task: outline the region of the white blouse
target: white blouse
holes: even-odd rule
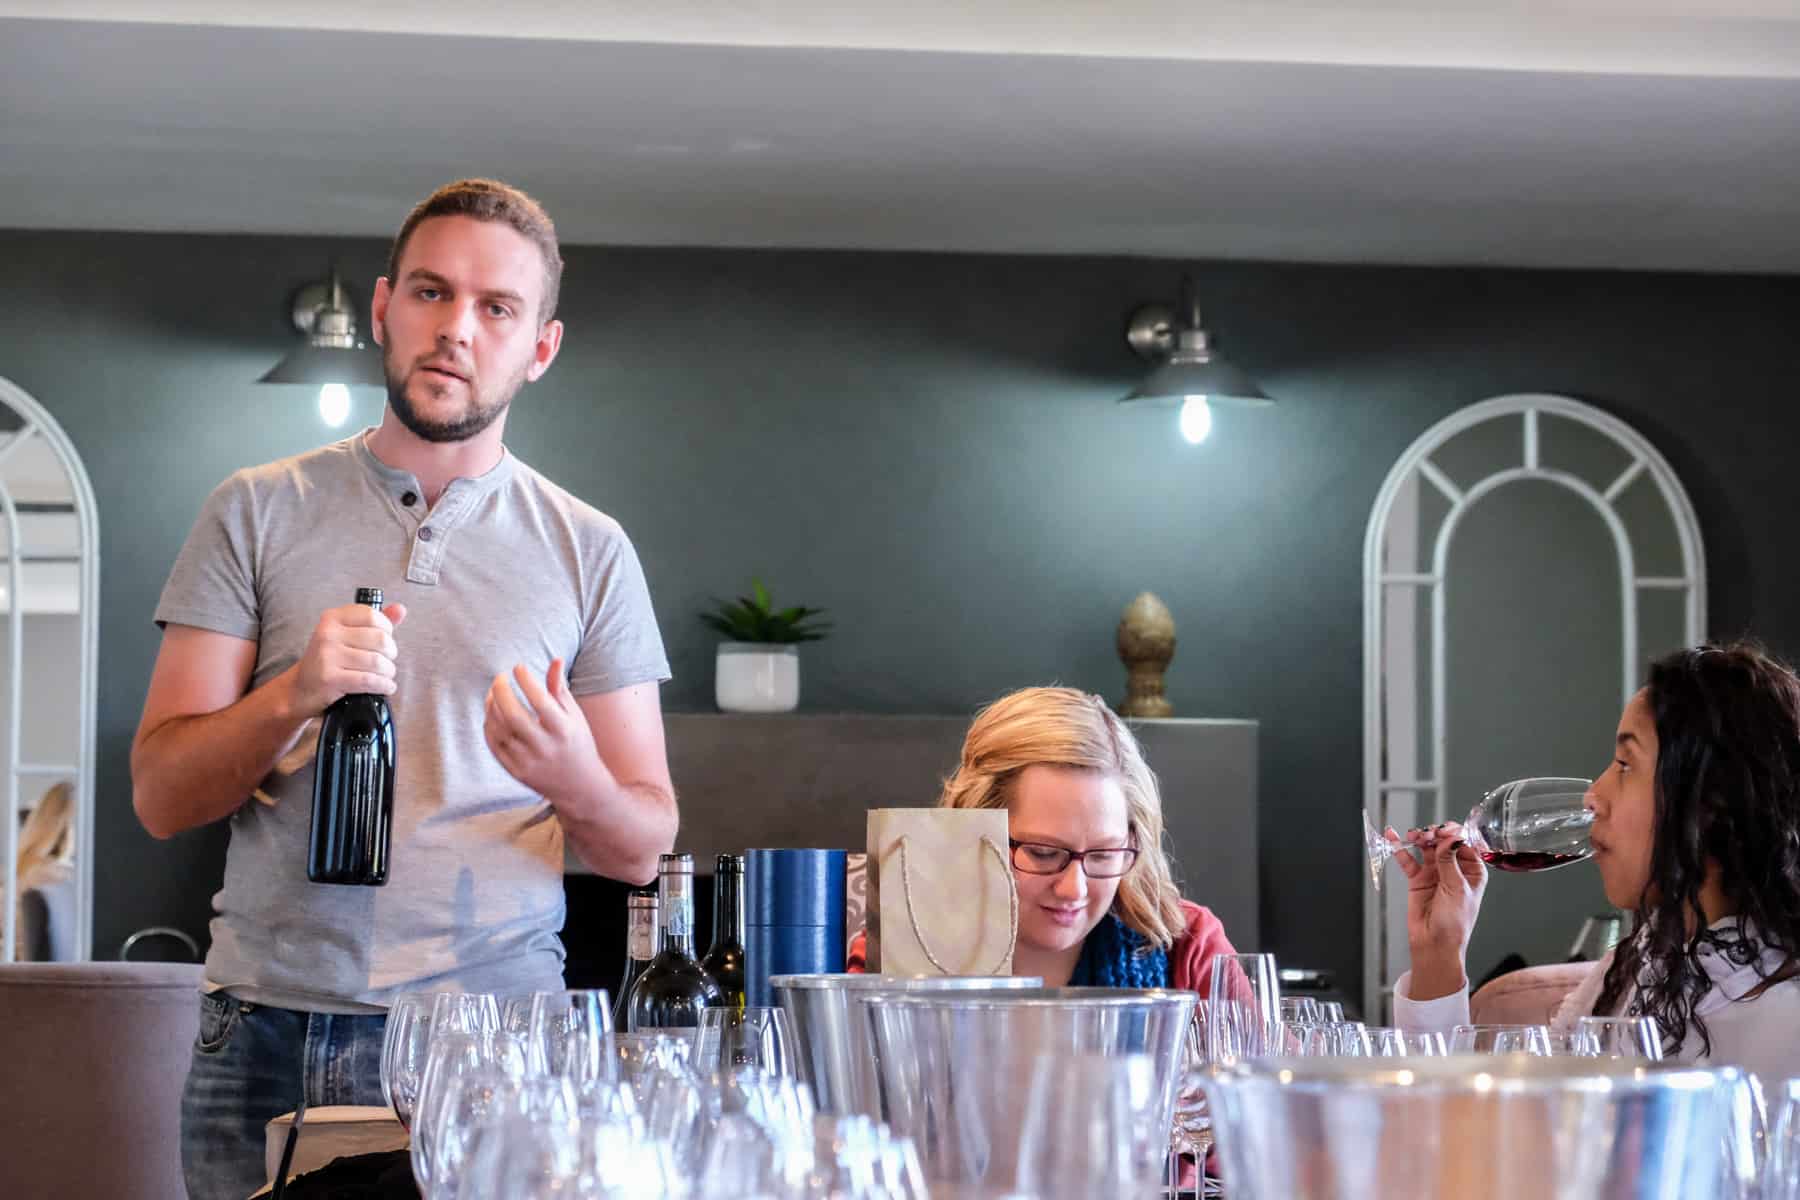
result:
[[[1741,999],[1782,966],[1787,956],[1778,949],[1764,949],[1760,963],[1736,965],[1714,947],[1703,945],[1696,954],[1712,986],[1695,1005],[1695,1015],[1704,1019],[1711,1039],[1711,1055],[1702,1053],[1698,1031],[1691,1024],[1675,1059],[1699,1065],[1731,1065],[1746,1068],[1768,1081],[1800,1076],[1800,976],[1771,985],[1753,1000]],[[1409,1032],[1442,1032],[1447,1038],[1454,1026],[1471,1022],[1468,985],[1456,993],[1424,1002],[1409,998],[1410,970],[1397,981],[1393,998],[1395,1026]],[[1579,1017],[1593,1014],[1612,958],[1611,951],[1565,997],[1551,1018],[1552,1032],[1569,1032]]]

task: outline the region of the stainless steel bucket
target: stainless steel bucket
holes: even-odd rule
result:
[[[1436,1200],[1440,1197],[1480,1200],[1702,1200],[1720,1195],[1730,1094],[1738,1072],[1594,1058],[1514,1056],[1265,1059],[1217,1073],[1205,1087],[1227,1189],[1232,1195],[1287,1200]]]
[[[1019,1150],[1034,1067],[1042,1058],[1080,1054],[1148,1056],[1152,1064],[1150,1091],[1143,1106],[1145,1142],[1160,1164],[1172,1119],[1178,1054],[1198,997],[1191,991],[1063,987],[1002,993],[950,992],[871,996],[863,1000],[874,1045],[879,1118],[916,1142],[928,1180],[954,1195],[1002,1195],[1018,1182]],[[1071,1097],[1072,1103],[1094,1103],[1093,1097]]]
[[[878,1115],[872,1074],[873,1054],[867,1022],[852,1001],[870,995],[1041,989],[1042,978],[1026,976],[929,976],[909,977],[860,974],[804,974],[772,976],[769,983],[775,998],[787,1014],[798,1042],[803,1077],[811,1084],[819,1111],[844,1115]]]

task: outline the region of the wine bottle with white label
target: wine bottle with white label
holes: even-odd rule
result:
[[[635,982],[657,953],[660,933],[658,918],[658,897],[653,890],[632,891],[628,898],[628,917],[625,962],[612,1014],[614,1028],[622,1031],[628,1029],[628,1008],[630,993]]]
[[[702,1011],[721,1002],[720,993],[694,956],[694,868],[691,854],[665,854],[659,860],[658,903],[661,926],[661,943],[657,953],[632,985],[629,995],[628,1031],[635,1032],[697,1029]]]

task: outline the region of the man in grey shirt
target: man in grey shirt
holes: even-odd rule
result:
[[[243,1198],[263,1184],[263,1125],[305,1096],[313,1104],[382,1104],[378,1058],[385,1008],[405,989],[524,992],[561,986],[564,842],[594,871],[636,884],[651,880],[678,820],[664,749],[658,686],[669,673],[638,558],[620,526],[509,455],[501,440],[509,402],[555,360],[563,327],[554,317],[561,261],[551,220],[528,195],[490,180],[465,180],[434,192],[403,223],[371,307],[390,397],[379,427],[316,451],[235,473],[210,496],[174,567],[155,616],[165,631],[131,758],[136,812],[158,838],[228,817],[232,830],[201,1000],[201,1028],[183,1101],[182,1149],[190,1196]],[[390,882],[379,888],[309,884],[305,870],[318,716],[340,696],[374,692],[388,697],[398,737]],[[384,609],[349,603],[359,585],[384,589]]]

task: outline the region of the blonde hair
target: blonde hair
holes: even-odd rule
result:
[[[20,831],[16,874],[22,880],[29,870],[48,864],[70,865],[74,857],[76,834],[73,816],[73,785],[65,780],[54,785],[45,791],[27,817]]]
[[[1040,764],[1102,772],[1118,781],[1126,801],[1131,835],[1140,852],[1131,870],[1120,881],[1113,909],[1125,924],[1166,951],[1186,927],[1164,840],[1164,824],[1158,783],[1129,727],[1099,697],[1066,687],[1034,687],[1011,692],[979,711],[968,731],[957,771],[946,781],[939,802],[940,807],[990,809],[1007,808],[1019,775],[1026,767]]]

